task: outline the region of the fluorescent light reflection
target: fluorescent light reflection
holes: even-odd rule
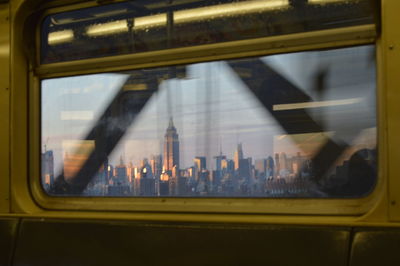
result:
[[[346,2],[352,2],[352,0],[308,0],[308,3],[311,4],[320,4],[318,5],[327,4],[335,3]],[[355,1],[359,1],[357,0],[353,0],[353,2]]]
[[[349,98],[351,99],[337,100],[325,101],[305,102],[299,103],[285,104],[281,104],[273,105],[273,110],[276,111],[290,110],[299,109],[311,108],[326,107],[333,106],[348,105],[355,104],[360,102],[364,99],[362,98]]]
[[[144,29],[151,27],[153,27],[166,26],[167,22],[167,18],[166,14],[160,14],[156,15],[142,17],[139,17],[134,19],[134,28],[135,30]]]
[[[129,31],[128,30],[127,20],[119,20],[117,21],[97,24],[89,26],[86,33],[90,36],[97,36],[113,34],[125,32]]]
[[[201,20],[213,19],[221,17],[225,17],[252,13],[256,13],[290,7],[289,0],[277,0],[261,1],[258,0],[254,1],[250,1],[216,5],[212,6],[183,10],[174,12],[173,16],[174,20],[174,24],[193,22]],[[119,20],[119,21],[97,24],[88,27],[86,34],[92,36],[109,35],[128,31],[127,20]],[[162,27],[167,25],[167,15],[165,13],[135,18],[134,17],[133,30],[141,30],[156,27]]]
[[[72,41],[74,38],[74,34],[72,30],[64,30],[60,31],[54,32],[49,33],[48,38],[48,44],[51,45],[55,45],[63,43]]]
[[[192,22],[198,20],[210,19],[214,19],[217,17],[225,17],[237,15],[241,15],[250,13],[268,11],[277,9],[288,8],[289,6],[289,0],[271,0],[269,1],[252,1],[240,2],[228,4],[224,4],[206,7],[177,11],[174,14],[174,22],[179,23]]]

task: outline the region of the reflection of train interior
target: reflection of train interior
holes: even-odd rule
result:
[[[400,37],[397,33],[399,2],[395,0],[135,0],[128,1],[34,0],[0,0],[0,124],[0,162],[0,265],[384,265],[399,265],[400,229],[400,195],[398,138],[400,127],[397,117],[400,95],[397,91]]]

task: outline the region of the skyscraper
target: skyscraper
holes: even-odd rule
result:
[[[221,150],[220,155],[214,157],[216,161],[215,160],[216,164],[215,168],[216,170],[212,172],[212,180],[214,185],[219,185],[222,178],[222,161],[226,159],[226,156],[224,155],[222,155],[222,151]]]
[[[267,164],[267,159],[259,159],[255,160],[255,168],[260,176],[265,176],[266,172]]]
[[[240,142],[237,146],[237,149],[234,154],[234,164],[235,170],[238,170],[239,166],[239,163],[242,158],[243,160],[243,154],[242,145]]]
[[[289,166],[286,154],[283,152],[282,151],[279,155],[280,172],[282,172],[282,170],[287,170]]]
[[[216,166],[215,170],[220,171],[222,170],[222,160],[226,159],[226,157],[224,154],[223,156],[221,152],[220,155],[214,157],[216,161]]]
[[[121,185],[125,185],[128,183],[127,168],[123,160],[122,155],[120,159],[120,164],[115,167],[114,170],[114,183],[117,184]]]
[[[267,159],[266,173],[266,177],[269,179],[273,179],[274,175],[274,161],[272,157],[270,155]]]
[[[162,172],[162,156],[160,155],[154,155],[151,157],[150,164],[150,165],[152,169],[153,174],[157,180],[158,179],[159,179]]]
[[[206,157],[198,156],[197,155],[194,159],[194,164],[196,171],[200,171],[205,169],[207,168],[206,165]]]
[[[280,163],[279,154],[277,153],[275,153],[275,167],[276,175],[279,175],[280,167]]]
[[[223,174],[226,173],[233,173],[234,169],[234,161],[229,159],[223,159],[221,162],[221,167]]]
[[[252,162],[251,158],[247,158],[245,159],[241,159],[239,160],[239,164],[238,173],[240,178],[242,178],[249,179],[251,176],[251,172]]]
[[[148,164],[146,160],[143,160],[138,176],[139,177],[135,179],[135,193],[139,193],[140,196],[154,196],[156,192],[155,184],[155,180],[152,171],[150,164]]]
[[[45,186],[46,189],[50,188],[53,184],[54,180],[54,158],[53,151],[49,150],[42,153],[42,161],[41,159],[42,167],[41,169],[42,173],[42,181]]]
[[[164,153],[163,160],[164,162],[163,167],[165,171],[172,171],[173,167],[176,166],[179,170],[179,141],[177,131],[173,123],[172,116],[169,121],[169,125],[166,131],[164,138]]]

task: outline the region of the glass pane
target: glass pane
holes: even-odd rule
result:
[[[374,46],[364,46],[332,50],[305,52],[150,69],[117,73],[97,74],[42,80],[42,182],[45,189],[51,195],[116,196],[175,197],[359,197],[368,194],[373,188],[376,181],[376,100]]]
[[[364,0],[310,0],[306,1],[274,0],[226,0],[220,1],[178,0],[173,1],[167,0],[150,1],[146,0],[133,1],[84,9],[51,15],[44,19],[42,26],[41,47],[41,63],[49,63],[150,51],[254,38],[358,25],[369,24],[373,23],[373,12],[372,1]]]

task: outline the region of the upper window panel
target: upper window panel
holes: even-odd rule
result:
[[[71,11],[47,16],[42,23],[41,38],[41,64],[135,53],[239,40],[349,26],[368,24],[373,23],[373,1],[365,0],[226,0],[210,1],[188,0],[139,0]]]

